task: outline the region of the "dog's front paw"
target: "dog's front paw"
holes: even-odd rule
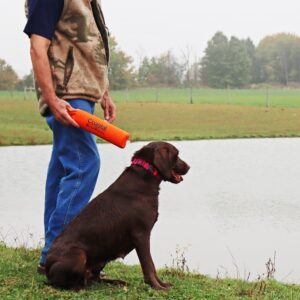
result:
[[[171,285],[167,283],[165,283],[155,278],[156,279],[150,280],[145,280],[145,283],[149,284],[151,287],[157,290],[169,291],[168,290],[170,289]]]
[[[156,279],[159,283],[160,285],[168,289],[169,289],[173,286],[172,285],[171,283],[162,281],[156,274]]]
[[[164,287],[165,288],[170,289],[172,286],[172,284],[167,282],[159,281],[160,285]]]
[[[170,286],[164,286],[160,284],[156,285],[151,285],[153,288],[157,290],[168,291],[170,290]]]

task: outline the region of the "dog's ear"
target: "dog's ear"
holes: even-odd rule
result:
[[[151,163],[153,161],[154,157],[154,148],[148,145],[146,145],[139,150],[135,152],[132,158],[132,161],[135,158],[143,159],[148,162]]]
[[[172,155],[170,149],[167,147],[160,147],[156,149],[155,148],[154,155],[153,163],[156,168],[157,168],[163,179],[164,180],[170,180],[170,179],[172,176],[171,171],[172,173]]]

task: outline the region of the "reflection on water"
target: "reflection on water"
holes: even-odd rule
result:
[[[251,273],[251,280],[266,272],[265,264],[269,257],[273,257],[276,250],[276,278],[283,281],[300,283],[300,261],[298,257],[300,246],[300,139],[270,139],[252,140],[227,140],[180,142],[174,142],[181,152],[181,157],[190,164],[191,170],[179,186],[164,182],[161,187],[159,220],[152,233],[152,254],[157,266],[171,265],[177,247],[185,252],[189,268],[213,276],[220,275],[245,278]],[[37,146],[33,147],[10,147],[0,148],[0,230],[2,238],[12,245],[24,243],[28,246],[35,246],[40,242],[43,233],[42,224],[44,183],[47,165],[51,150],[51,146]],[[124,151],[110,145],[99,145],[102,158],[102,167],[96,190],[97,194],[113,182],[116,178],[129,163],[132,154],[145,143],[132,143]],[[136,254],[132,253],[126,259],[126,263],[138,263]]]

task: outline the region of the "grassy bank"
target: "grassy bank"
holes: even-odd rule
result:
[[[272,281],[247,282],[239,280],[228,279],[224,280],[218,279],[214,279],[198,274],[183,273],[179,270],[173,269],[164,269],[159,271],[159,275],[166,281],[172,282],[173,286],[169,292],[162,292],[153,290],[147,285],[143,283],[141,271],[139,266],[130,267],[118,262],[111,263],[106,268],[107,276],[111,278],[117,278],[125,280],[129,283],[128,287],[120,287],[112,286],[96,283],[84,290],[79,292],[61,291],[45,285],[45,277],[35,273],[39,252],[38,250],[27,250],[23,248],[16,249],[8,248],[2,244],[0,247],[0,299],[6,300],[11,299],[91,299],[126,299],[130,300],[141,299],[170,299],[174,300],[193,299],[273,299],[295,300],[300,298],[300,286],[296,285],[288,285]]]
[[[121,102],[117,104],[118,112],[118,117],[115,124],[130,132],[132,141],[145,140],[189,140],[219,138],[272,137],[291,137],[300,136],[300,108],[282,108],[276,107],[267,109],[262,107],[237,105],[207,104],[159,103],[125,103]],[[47,144],[51,143],[51,133],[44,120],[37,111],[37,105],[35,100],[12,99],[0,99],[0,145],[24,145]],[[97,106],[97,115],[102,116],[102,110]]]

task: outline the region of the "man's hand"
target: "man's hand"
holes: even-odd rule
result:
[[[101,102],[101,106],[104,112],[104,119],[111,123],[116,119],[116,107],[108,92],[109,91],[106,91],[103,96]]]
[[[56,101],[48,101],[48,104],[51,111],[56,119],[64,125],[68,126],[71,125],[75,127],[79,128],[79,126],[71,117],[68,112],[74,110],[74,108],[66,101],[62,99],[58,98],[56,98]]]

